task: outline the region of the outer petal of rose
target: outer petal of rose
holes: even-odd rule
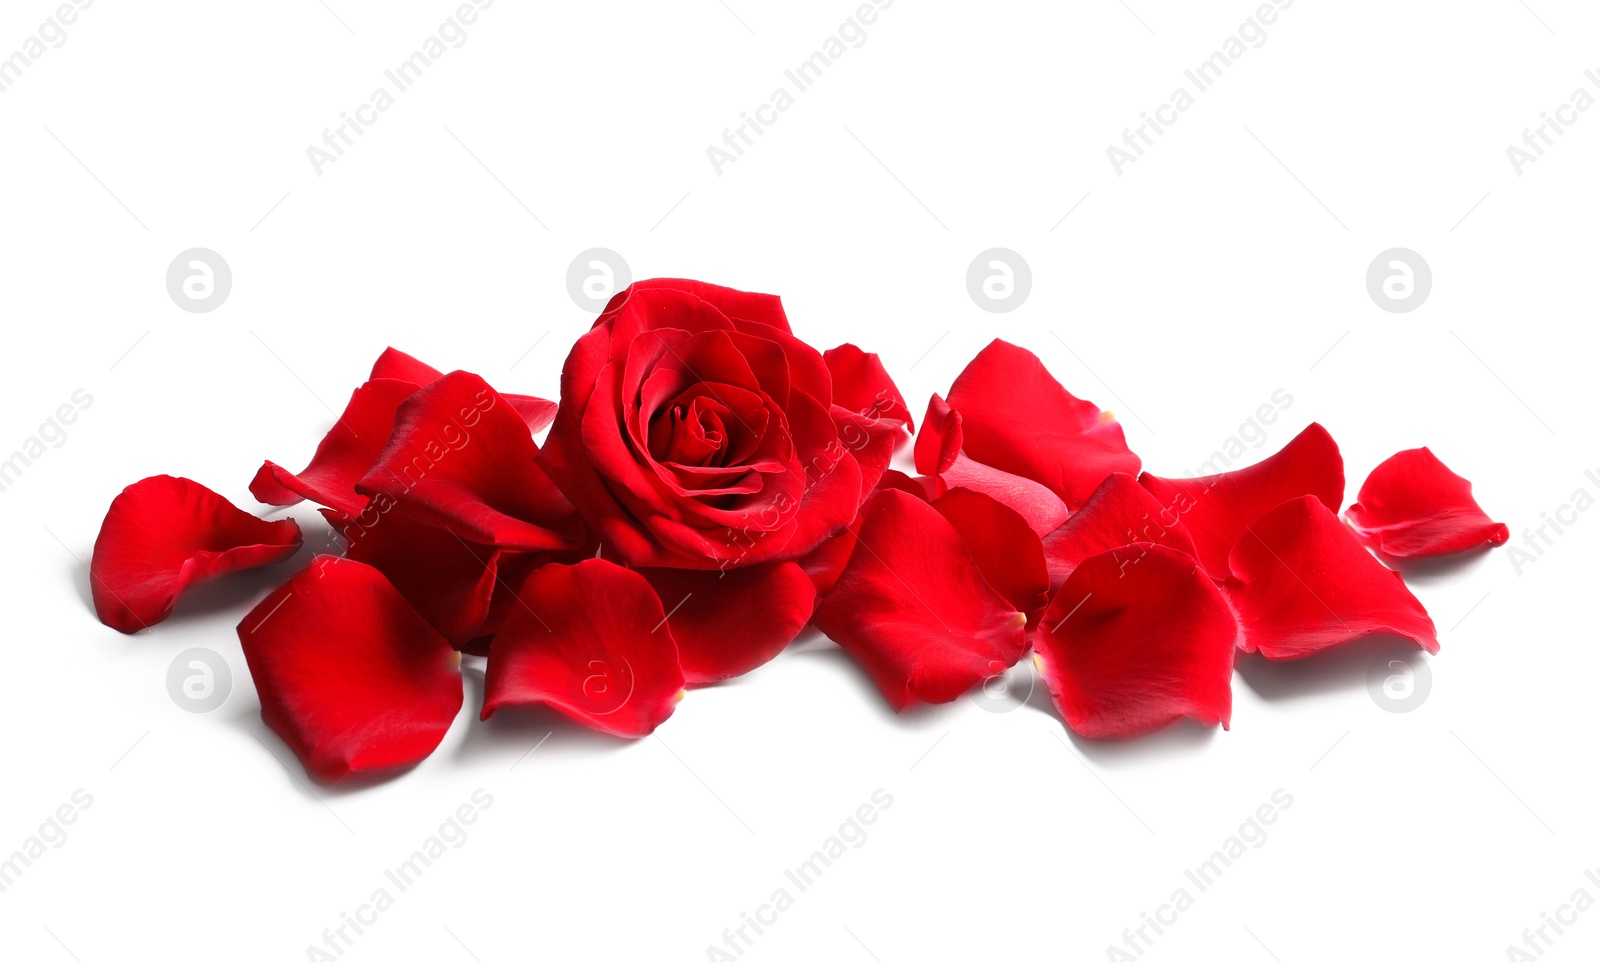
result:
[[[1096,554],[1080,563],[1052,602],[1035,637],[1036,662],[1060,714],[1074,732],[1090,738],[1126,738],[1153,731],[1186,716],[1206,725],[1228,725],[1231,712],[1231,680],[1237,625],[1224,597],[1192,556],[1159,545],[1135,544]]]
[[[853,523],[837,535],[828,539],[797,561],[812,583],[815,590],[814,610],[833,588],[845,569],[856,546],[860,523],[859,516]]]
[[[939,703],[951,701],[975,685],[1013,665],[1026,649],[1025,617],[989,585],[958,531],[929,504],[899,490],[880,490],[863,509],[858,544],[843,574],[817,611],[815,623],[860,662],[897,712],[916,701]]]
[[[865,352],[849,343],[824,352],[824,359],[832,376],[833,404],[844,407],[859,415],[874,419],[891,419],[903,422],[909,430],[912,426],[912,418],[901,394],[876,353]]]
[[[695,280],[675,278],[655,278],[635,282],[612,298],[596,325],[608,320],[607,315],[621,308],[634,293],[651,290],[672,290],[691,294],[712,305],[730,319],[762,323],[787,333],[791,331],[780,298],[775,295],[747,292]]]
[[[357,487],[363,494],[392,498],[397,510],[429,524],[447,529],[467,541],[495,547],[539,551],[571,547],[575,540],[568,519],[572,508],[534,461],[538,449],[522,420],[506,401],[476,375],[457,371],[416,392],[397,412],[392,437]]]
[[[351,520],[324,510],[329,523],[345,537],[347,558],[377,568],[413,607],[458,649],[487,632],[491,600],[497,587],[501,552],[494,548],[465,541],[448,530],[421,523],[395,511],[379,514],[370,511]]]
[[[1282,503],[1307,495],[1315,495],[1331,511],[1337,512],[1342,504],[1344,485],[1343,461],[1336,442],[1320,424],[1313,423],[1276,453],[1256,464],[1234,471],[1199,478],[1167,479],[1144,473],[1138,481],[1189,530],[1206,571],[1218,582],[1228,577],[1228,555],[1250,524]]]
[[[649,582],[639,573],[599,558],[572,565],[545,564],[530,576],[519,595],[525,604],[514,607],[490,645],[482,718],[505,706],[547,705],[582,725],[623,737],[644,737],[671,715],[685,684],[673,638],[662,604]]]
[[[1159,544],[1198,558],[1195,543],[1176,512],[1170,511],[1129,474],[1117,473],[1109,476],[1077,512],[1060,527],[1044,537],[1043,544],[1050,575],[1050,591],[1057,592],[1077,566],[1087,558],[1113,548],[1138,542]]]
[[[1120,424],[1092,403],[1075,397],[1061,386],[1032,352],[996,339],[974,358],[951,386],[948,405],[961,412],[965,452],[974,460],[1042,483],[1073,508],[1083,503],[1106,476],[1114,472],[1138,473],[1140,459],[1128,449]]]
[[[1405,586],[1399,573],[1384,567],[1317,497],[1307,496],[1284,503],[1253,523],[1229,556],[1231,574],[1227,586],[1242,629],[1241,648],[1274,659],[1300,658],[1368,635],[1391,634],[1410,639],[1432,654],[1439,650],[1435,626],[1421,604]]]
[[[418,389],[411,381],[392,378],[374,378],[355,390],[338,421],[319,444],[310,464],[296,474],[270,461],[264,463],[250,484],[250,492],[262,503],[291,506],[306,498],[351,516],[360,512],[368,500],[354,486],[369,469],[389,439],[398,407]]]
[[[705,685],[743,674],[771,660],[798,634],[811,617],[816,590],[806,572],[795,562],[783,562],[717,571],[659,568],[638,569],[658,594],[676,643],[684,681],[691,685]]]
[[[1448,554],[1485,546],[1502,546],[1509,538],[1508,526],[1491,520],[1472,497],[1472,483],[1450,471],[1427,447],[1399,452],[1379,465],[1364,482],[1356,500],[1344,513],[1355,530],[1381,552],[1394,557],[1424,557]]]
[[[352,561],[323,556],[267,597],[238,625],[238,635],[261,701],[263,718],[317,779],[334,780],[352,773],[387,770],[416,763],[434,750],[459,711],[463,698],[458,654],[402,597],[376,569]]]
[[[991,587],[1008,600],[1012,607],[1028,615],[1030,626],[1046,606],[1049,580],[1044,554],[1038,537],[1018,513],[987,495],[965,488],[953,488],[932,502],[932,506],[961,533],[969,551]]]
[[[147,478],[125,488],[111,503],[94,547],[90,570],[92,595],[97,615],[104,624],[130,634],[166,619],[179,596],[189,587],[220,575],[281,561],[297,552],[303,540],[295,520],[264,521],[239,509],[222,496],[191,480],[163,475]]]

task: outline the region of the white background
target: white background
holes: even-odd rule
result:
[[[1180,728],[1127,745],[1080,744],[1039,694],[1013,712],[989,712],[971,699],[895,717],[858,669],[815,634],[749,677],[690,695],[656,737],[623,744],[535,714],[475,722],[482,677],[469,671],[466,709],[435,754],[402,778],[359,790],[307,786],[298,763],[262,723],[233,627],[289,566],[196,590],[168,623],[128,638],[94,620],[83,567],[108,502],[126,484],[157,472],[189,476],[252,508],[246,485],[263,457],[299,467],[384,345],[481,374],[502,390],[553,396],[566,347],[590,323],[563,280],[574,254],[598,245],[622,252],[636,277],[679,275],[783,295],[796,332],[821,348],[847,339],[882,355],[916,413],[995,335],[1033,349],[1071,390],[1116,411],[1150,470],[1176,476],[1208,459],[1280,387],[1295,399],[1253,460],[1320,420],[1344,446],[1352,496],[1371,466],[1398,449],[1430,444],[1514,537],[1592,486],[1596,171],[1600,108],[1585,114],[1518,177],[1505,151],[1600,68],[1600,11],[1572,0],[1297,3],[1120,178],[1105,154],[1253,12],[1253,2],[898,3],[738,161],[716,176],[705,153],[854,11],[845,2],[497,3],[321,177],[305,153],[453,12],[451,2],[303,1],[256,7],[181,1],[95,5],[0,98],[0,287],[5,321],[0,450],[20,446],[79,387],[94,404],[1,498],[6,666],[0,674],[0,855],[16,847],[80,787],[94,803],[0,898],[1,955],[21,959],[300,959],[479,787],[495,799],[469,834],[344,952],[344,959],[702,959],[879,787],[895,800],[853,848],[744,952],[744,959],[1102,958],[1280,787],[1295,799],[1266,835],[1143,953],[1146,959],[1500,959],[1600,867],[1593,775],[1596,511],[1518,573],[1505,549],[1411,581],[1441,629],[1430,698],[1409,715],[1379,710],[1364,685],[1371,651],[1237,674],[1232,732]],[[168,662],[193,645],[217,649],[233,667],[233,696],[211,715],[180,711],[164,685]],[[1010,315],[980,312],[964,290],[968,262],[995,245],[1019,251],[1033,267],[1032,296]],[[191,246],[220,251],[235,275],[231,298],[209,315],[180,312],[163,286],[168,263]],[[1381,312],[1364,289],[1368,262],[1395,245],[1416,249],[1433,266],[1432,296],[1412,314]],[[0,57],[20,48],[54,5],[18,0],[0,9]],[[1600,949],[1600,912],[1589,910],[1545,956],[1582,959]],[[325,527],[310,509],[294,508],[315,544]]]

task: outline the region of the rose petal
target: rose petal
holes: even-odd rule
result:
[[[448,530],[420,522],[394,511],[380,515],[370,512],[351,520],[330,511],[323,511],[329,522],[347,540],[346,557],[377,569],[432,626],[461,650],[473,639],[487,633],[490,604],[496,590],[501,552],[491,547],[465,541]]]
[[[513,609],[491,643],[481,717],[487,719],[501,707],[546,705],[580,724],[621,737],[643,737],[671,715],[685,685],[673,639],[660,599],[642,574],[597,558],[573,565],[546,564],[531,575],[519,595],[524,604]]]
[[[1231,678],[1237,625],[1225,599],[1192,556],[1155,544],[1133,544],[1092,555],[1077,566],[1047,610],[1035,639],[1036,662],[1061,716],[1074,732],[1089,738],[1126,738],[1153,731],[1187,716],[1203,724],[1228,726],[1231,712]]]
[[[1043,544],[1050,575],[1050,591],[1058,591],[1072,572],[1084,559],[1113,548],[1138,542],[1160,544],[1198,558],[1194,541],[1174,511],[1168,510],[1131,475],[1117,472],[1109,476],[1079,510],[1060,527],[1044,537]]]
[[[390,440],[356,488],[366,495],[391,497],[399,511],[422,522],[454,532],[465,541],[496,547],[538,551],[575,547],[576,533],[569,521],[571,506],[534,462],[537,448],[519,415],[477,375],[457,371],[443,377],[401,404]]]
[[[930,399],[922,430],[917,437],[914,454],[917,469],[938,493],[957,487],[978,491],[1002,503],[1022,516],[1036,535],[1043,535],[1060,527],[1069,514],[1066,504],[1049,489],[1035,481],[975,461],[961,451],[964,435],[961,415],[935,393]]]
[[[398,406],[417,391],[414,383],[401,379],[375,378],[356,389],[338,421],[319,444],[310,464],[296,474],[266,460],[250,484],[250,492],[262,503],[285,506],[307,499],[354,517],[365,507],[367,498],[355,490],[356,484],[372,465],[391,435]],[[380,357],[379,367],[393,367]]]
[[[379,771],[415,764],[436,748],[461,707],[463,694],[458,655],[377,570],[357,562],[323,556],[268,596],[238,625],[238,635],[261,701],[262,719],[291,749],[315,778],[332,781],[353,773]]]
[[[1026,649],[1025,618],[988,584],[958,531],[931,506],[902,491],[880,490],[864,507],[858,542],[847,568],[815,614],[816,625],[860,662],[897,712],[915,701],[945,703],[1015,663]]]
[[[760,323],[788,333],[790,329],[780,298],[775,295],[747,292],[694,280],[675,278],[656,278],[638,281],[612,297],[595,326],[611,321],[607,315],[613,315],[629,302],[633,295],[646,291],[666,290],[690,294],[706,302],[731,319]]]
[[[178,597],[191,586],[223,574],[278,562],[296,553],[303,540],[295,520],[264,521],[241,510],[220,495],[191,480],[163,475],[147,478],[127,487],[112,501],[96,541],[90,567],[92,597],[98,617],[104,624],[129,634],[163,621],[171,612]]]
[[[962,413],[963,450],[974,460],[1043,484],[1074,509],[1085,501],[1106,476],[1114,472],[1138,473],[1140,459],[1128,449],[1121,426],[1106,412],[1066,391],[1031,352],[997,339],[975,357],[950,387],[949,405]]]
[[[410,355],[391,347],[386,348],[374,363],[368,379],[388,378],[410,382],[416,387],[421,387],[431,383],[443,376],[442,372]]]
[[[1438,651],[1436,629],[1420,602],[1407,589],[1399,575],[1376,560],[1317,497],[1307,496],[1281,504],[1252,524],[1230,554],[1228,589],[1242,628],[1241,648],[1275,659],[1299,658],[1372,634],[1391,634],[1410,639],[1432,654]]]
[[[1283,502],[1313,494],[1332,511],[1340,510],[1344,487],[1343,461],[1336,442],[1320,424],[1313,423],[1272,456],[1242,469],[1199,478],[1167,479],[1144,473],[1138,480],[1161,504],[1177,515],[1192,537],[1201,561],[1214,580],[1223,581],[1228,575],[1228,555],[1250,525]]]
[[[900,421],[909,429],[913,426],[912,417],[902,396],[877,354],[865,352],[854,345],[847,343],[825,352],[823,356],[832,377],[833,404],[846,408],[858,415],[875,420],[884,419]]]
[[[675,642],[685,682],[691,685],[705,685],[747,673],[774,658],[800,632],[812,615],[816,590],[806,572],[794,561],[715,571],[662,568],[638,568],[658,594]]]
[[[1510,538],[1507,525],[1492,521],[1472,497],[1472,483],[1450,471],[1427,447],[1399,452],[1380,464],[1363,483],[1356,501],[1344,513],[1356,531],[1382,552],[1393,557],[1428,557],[1454,553],[1484,546],[1500,546]]]
[[[1031,626],[1048,601],[1049,576],[1042,547],[1038,537],[1018,513],[987,495],[964,488],[953,488],[932,502],[932,506],[958,531],[988,583],[1016,609],[1026,614]]]

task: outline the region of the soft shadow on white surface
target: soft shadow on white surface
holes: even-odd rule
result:
[[[1304,698],[1341,690],[1358,691],[1365,686],[1368,672],[1374,659],[1384,652],[1397,646],[1407,646],[1410,650],[1402,657],[1411,665],[1418,665],[1427,655],[1409,640],[1386,634],[1376,634],[1359,639],[1307,658],[1287,661],[1273,661],[1254,654],[1239,653],[1234,664],[1237,675],[1260,697],[1271,700]]]
[[[1400,572],[1408,585],[1426,585],[1447,583],[1458,579],[1464,580],[1476,569],[1485,564],[1489,556],[1504,549],[1484,546],[1467,552],[1432,558],[1399,558],[1379,552],[1374,552],[1378,559],[1389,568]]]

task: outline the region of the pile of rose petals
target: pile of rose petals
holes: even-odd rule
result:
[[[680,279],[642,280],[616,296],[566,359],[557,402],[500,393],[470,372],[444,373],[388,348],[301,471],[265,461],[249,490],[269,506],[315,501],[343,548],[314,558],[245,616],[237,629],[266,721],[319,780],[414,765],[437,746],[463,705],[462,654],[486,657],[482,714],[543,705],[582,725],[625,738],[645,736],[670,716],[685,690],[757,669],[811,624],[854,657],[894,708],[953,700],[1031,653],[1066,726],[1085,738],[1127,738],[1185,719],[1228,726],[1235,657],[1302,658],[1371,635],[1398,636],[1436,653],[1436,627],[1386,558],[1426,557],[1504,544],[1508,533],[1473,501],[1471,487],[1424,448],[1398,453],[1371,473],[1341,522],[1346,471],[1334,438],[1314,423],[1265,461],[1212,477],[1168,478],[1144,472],[1112,415],[1067,392],[1031,352],[996,339],[929,405],[911,451],[916,477],[888,466],[914,429],[909,408],[877,357],[848,344],[820,353],[793,334],[779,299]],[[128,634],[161,622],[187,587],[224,574],[288,559],[302,546],[295,520],[262,521],[193,481],[162,476],[131,484],[112,503],[95,546],[90,578],[102,622]]]

